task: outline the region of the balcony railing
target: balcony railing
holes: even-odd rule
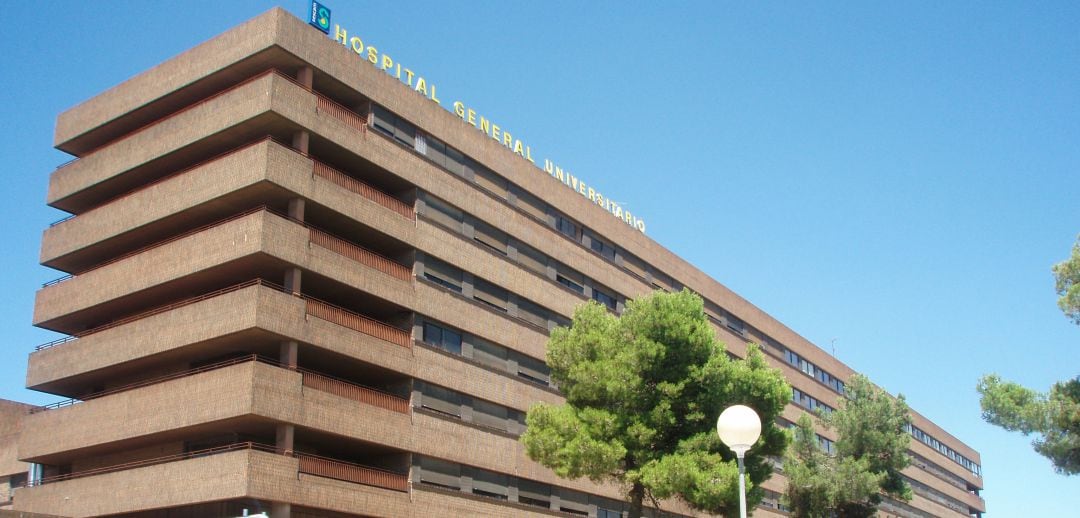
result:
[[[412,277],[409,268],[373,252],[314,228],[309,227],[310,235],[310,242],[325,248],[401,280],[408,280]]]
[[[367,122],[367,118],[363,115],[355,112],[315,92],[317,100],[316,105],[317,111],[324,112],[339,120],[346,125],[362,132],[366,132]]]
[[[28,481],[24,487],[31,487],[51,483],[116,472],[201,457],[242,450],[254,450],[272,453],[276,453],[276,449],[272,446],[251,442],[244,442],[218,447],[147,459],[60,475],[45,477],[35,481]]]
[[[408,480],[407,475],[337,460],[302,453],[280,452],[273,446],[252,442],[243,442],[228,445],[132,462],[43,478],[33,481],[29,481],[22,487],[33,487],[46,484],[111,473],[231,452],[249,450],[295,457],[299,462],[298,472],[403,492],[408,492]]]
[[[299,459],[299,472],[334,479],[404,492],[408,492],[408,480],[407,475],[306,454],[298,453],[294,455]]]
[[[411,339],[409,333],[400,329],[325,302],[305,297],[307,314],[315,317],[407,348],[411,348]]]
[[[309,371],[303,370],[303,385],[313,389],[329,393],[359,402],[405,414],[408,413],[409,405],[407,400],[387,393]]]
[[[415,212],[413,207],[390,195],[378,190],[373,187],[331,167],[318,161],[313,161],[313,174],[329,181],[354,193],[369,199],[411,220],[415,220]]]

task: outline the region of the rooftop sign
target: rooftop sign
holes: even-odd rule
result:
[[[338,24],[333,24],[333,31],[330,30],[330,9],[313,0],[308,23],[355,53],[365,61],[397,79],[432,102],[445,107],[438,95],[436,84],[421,74],[405,66],[385,52],[367,43],[360,37]],[[575,192],[601,207],[627,224],[645,233],[645,221],[627,211],[618,203],[605,196],[598,190],[551,160],[545,158],[540,169]],[[448,108],[464,121],[532,164],[536,165],[530,146],[505,128],[478,112],[462,101],[453,101]]]

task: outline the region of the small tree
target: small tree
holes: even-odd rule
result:
[[[900,473],[909,463],[906,452],[911,440],[908,430],[910,423],[909,410],[902,396],[891,398],[862,375],[854,375],[845,386],[846,395],[835,412],[821,415],[823,427],[836,430],[835,455],[831,457],[822,451],[809,417],[804,414],[795,427],[793,446],[786,455],[784,469],[789,481],[785,499],[797,517],[816,517],[834,515],[840,518],[850,518],[874,516],[884,494],[907,502],[911,497],[910,489]]]
[[[553,330],[546,357],[554,380],[566,398],[565,405],[536,404],[528,412],[526,433],[522,437],[528,456],[566,478],[586,477],[596,482],[613,481],[625,486],[631,506],[630,517],[641,517],[644,500],[678,497],[696,509],[728,515],[738,510],[738,470],[734,455],[720,442],[715,430],[716,419],[725,407],[741,403],[756,410],[763,424],[762,437],[745,459],[749,478],[748,505],[753,506],[764,496],[758,485],[772,474],[765,456],[782,454],[787,436],[773,423],[790,398],[790,388],[777,369],[771,368],[755,345],[748,349],[746,360],[731,360],[706,319],[701,299],[687,290],[674,294],[658,292],[630,302],[620,318],[593,302],[576,309],[571,327]]]

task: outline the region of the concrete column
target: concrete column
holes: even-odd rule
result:
[[[287,292],[292,293],[301,293],[301,270],[298,268],[290,268],[285,272],[284,281],[284,287]]]
[[[304,129],[293,134],[292,143],[292,147],[296,150],[304,154],[309,153],[309,146],[310,136],[309,132]]]
[[[290,453],[294,451],[294,434],[295,430],[292,424],[279,423],[276,428],[276,448],[280,453],[288,452]]]
[[[280,354],[279,361],[285,366],[291,369],[295,369],[297,367],[298,347],[298,343],[295,341],[285,341],[280,343]]]
[[[271,512],[270,514],[271,518],[291,518],[291,504],[285,503],[274,502],[272,505]]]
[[[293,219],[300,221],[305,221],[305,212],[306,200],[303,198],[294,198],[289,201],[288,206],[288,216]]]
[[[306,66],[300,68],[297,73],[297,81],[306,88],[311,89],[313,85],[313,70],[310,66]]]

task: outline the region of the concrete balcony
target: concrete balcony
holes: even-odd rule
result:
[[[210,357],[258,342],[267,342],[273,347],[265,350],[242,349],[271,356],[276,354],[276,341],[293,339],[305,345],[305,355],[319,361],[334,362],[337,357],[351,358],[386,370],[421,379],[512,408],[526,410],[534,401],[561,402],[561,397],[547,390],[521,383],[509,375],[496,373],[458,358],[423,347],[408,348],[311,314],[307,300],[264,286],[250,285],[126,323],[64,343],[36,351],[30,356],[27,383],[30,388],[77,397],[90,387],[107,384],[109,379],[127,379],[131,376],[157,372],[187,358]]]
[[[292,265],[325,273],[326,278],[347,277],[343,281],[399,306],[412,306],[412,295],[407,268],[355,246],[266,211],[256,211],[201,229],[197,232],[142,251],[39,291],[35,311],[35,325],[70,333],[85,333],[116,319],[165,304],[177,299],[176,293],[198,293],[254,277],[281,279],[284,271]],[[348,262],[345,268],[339,270],[342,262]]]
[[[41,258],[43,264],[68,271],[82,272],[116,256],[229,215],[241,207],[268,205],[284,206],[291,198],[306,197],[375,231],[411,244],[414,226],[411,206],[330,168],[272,140],[262,139],[192,167],[170,174],[162,180],[145,186],[50,227],[43,235]]]
[[[191,458],[185,458],[54,482],[17,490],[14,510],[73,517],[107,515],[192,505],[204,502],[246,498],[352,513],[362,511],[365,516],[408,516],[412,511],[407,492],[335,479],[327,471],[304,460],[253,449],[241,449]],[[338,463],[338,473],[348,469],[348,465]]]

